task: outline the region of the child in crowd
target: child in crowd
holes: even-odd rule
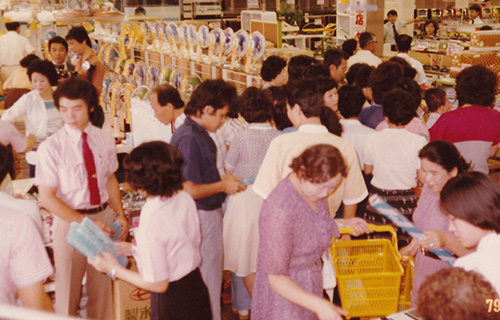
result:
[[[429,129],[434,125],[441,115],[451,110],[451,106],[447,99],[446,93],[444,90],[437,88],[434,88],[426,90],[425,95],[425,100],[430,113],[426,123],[425,124],[428,129]]]
[[[415,98],[405,90],[398,88],[385,94],[382,101],[384,116],[389,124],[388,128],[368,135],[365,145],[364,158],[364,163],[365,174],[373,174],[371,194],[376,194],[386,199],[390,205],[396,208],[411,221],[414,210],[417,204],[417,196],[413,190],[417,185],[417,171],[420,167],[418,152],[427,142],[425,138],[410,132],[404,128],[414,116],[415,104]],[[382,224],[391,223],[368,205],[365,216],[366,221]],[[411,237],[399,228],[395,227],[398,234],[399,249],[409,244]]]
[[[147,200],[141,211],[140,223],[135,235],[136,245],[126,242],[117,242],[122,254],[134,255],[140,273],[122,267],[114,257],[107,251],[104,256],[97,255],[89,261],[96,269],[151,292],[151,319],[179,319],[194,320],[211,319],[210,302],[207,288],[203,282],[199,268],[201,261],[200,245],[201,239],[198,214],[194,201],[189,194],[182,190],[183,178],[181,168],[184,161],[179,151],[170,145],[159,141],[155,141],[142,144],[133,150],[125,159],[124,164],[128,183],[133,187],[147,194]]]
[[[396,88],[400,88],[406,91],[411,94],[414,98],[415,102],[410,105],[405,106],[412,111],[414,115],[411,121],[404,127],[409,131],[425,137],[428,141],[430,137],[429,131],[423,123],[421,119],[417,117],[417,110],[421,103],[421,90],[419,85],[413,80],[405,77],[396,84]],[[378,131],[384,130],[384,129],[389,127],[388,122],[385,120],[378,124],[375,130]]]
[[[500,185],[485,174],[480,172],[468,172],[449,180],[440,194],[441,205],[445,214],[451,219],[449,230],[454,233],[464,246],[475,251],[456,260],[455,266],[481,273],[492,285],[500,295],[500,274],[497,269],[500,264]]]
[[[338,108],[343,118],[340,120],[343,130],[342,137],[351,143],[357,151],[358,158],[361,168],[364,168],[364,151],[367,135],[376,131],[362,124],[358,119],[358,117],[366,100],[361,89],[358,87],[351,85],[346,85],[338,89],[339,101]]]
[[[230,197],[223,222],[224,258],[224,269],[232,271],[239,277],[243,277],[247,289],[251,297],[256,270],[258,242],[258,222],[263,199],[255,194],[251,187],[246,190]],[[240,98],[242,107],[241,114],[249,124],[248,129],[235,135],[225,161],[226,174],[235,175],[249,180],[256,176],[272,139],[279,135],[279,131],[268,122],[272,119],[272,99],[268,92],[254,87],[250,87],[245,90]]]
[[[235,108],[237,94],[235,87],[222,80],[206,80],[197,87],[192,94],[190,100],[186,106],[185,111],[187,117],[183,125],[174,132],[171,143],[175,147],[179,149],[185,159],[185,163],[182,169],[184,180],[184,190],[190,194],[195,200],[200,218],[202,240],[201,247],[202,262],[200,269],[204,281],[208,288],[211,304],[213,320],[221,319],[221,295],[223,255],[222,248],[222,212],[221,207],[227,195],[243,191],[246,187],[237,181],[241,178],[229,175],[221,178],[217,166],[217,147],[208,132],[214,132],[222,125],[230,110]]]
[[[268,88],[272,86],[281,86],[286,84],[287,78],[286,60],[280,57],[276,56],[270,56],[263,62],[261,70],[261,76],[264,81],[262,88]]]

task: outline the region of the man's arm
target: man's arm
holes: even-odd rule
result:
[[[122,204],[122,199],[121,194],[119,188],[119,183],[114,173],[108,174],[108,181],[106,186],[109,196],[109,203],[111,207],[117,216],[117,220],[122,228],[122,230],[119,237],[119,241],[125,241],[127,237],[129,229],[129,224],[127,220],[124,215],[124,212]]]
[[[223,176],[221,181],[213,183],[207,184],[197,184],[191,181],[187,181],[183,183],[184,191],[190,194],[193,199],[202,199],[214,195],[218,193],[226,193],[231,195],[246,189],[246,186],[238,182],[239,177],[231,176]]]
[[[43,207],[63,220],[67,222],[77,222],[79,223],[83,220],[84,216],[77,211],[73,209],[64,202],[56,195],[57,187],[38,186],[39,191],[40,201]],[[100,227],[108,236],[112,234],[113,230],[109,226],[105,225],[102,221],[95,220],[94,223]]]
[[[44,290],[43,281],[39,281],[31,285],[26,286],[18,289],[18,294],[23,306],[27,308],[32,309],[43,311],[54,312],[53,306],[50,298]]]

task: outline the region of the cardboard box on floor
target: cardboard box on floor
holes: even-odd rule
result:
[[[149,320],[151,316],[150,297],[150,292],[139,288],[119,279],[113,281],[113,293],[114,315],[114,320]],[[131,270],[137,271],[137,269],[133,260]]]

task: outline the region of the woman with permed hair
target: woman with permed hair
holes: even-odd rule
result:
[[[318,144],[308,148],[291,161],[292,172],[277,185],[264,202],[260,215],[259,228],[260,235],[256,277],[252,302],[252,320],[299,319],[331,319],[340,320],[346,312],[322,297],[322,265],[321,256],[331,244],[331,238],[340,236],[336,222],[330,218],[326,196],[336,188],[347,173],[347,168],[343,158],[338,149],[330,145]]]
[[[484,276],[500,294],[500,273],[498,269],[500,263],[500,185],[486,174],[479,172],[468,172],[452,179],[447,182],[440,194],[441,208],[450,220],[449,230],[457,237],[464,247],[474,251],[457,259],[454,266],[476,271]]]
[[[211,319],[211,310],[207,287],[203,281],[199,269],[201,258],[200,249],[201,237],[198,214],[195,203],[189,194],[182,190],[183,177],[181,169],[184,162],[182,155],[177,149],[163,142],[156,141],[143,144],[133,150],[125,159],[124,164],[127,182],[134,188],[146,194],[147,199],[141,213],[139,226],[135,234],[136,245],[125,242],[117,242],[122,254],[133,255],[138,265],[139,273],[122,267],[108,251],[102,256],[96,255],[95,259],[88,260],[98,271],[117,275],[116,277],[151,292],[151,319],[185,319],[196,320]]]
[[[24,95],[10,108],[3,114],[2,119],[13,123],[19,118],[23,117],[26,125],[26,135],[33,134],[39,143],[44,140],[63,126],[63,121],[54,103],[52,86],[58,85],[58,75],[52,62],[45,60],[33,60],[28,67],[28,75],[33,86],[33,90]],[[30,167],[29,176],[33,178],[35,174],[36,156],[36,151],[31,151],[26,154],[26,159]]]

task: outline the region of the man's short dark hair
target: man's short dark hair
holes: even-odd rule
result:
[[[359,44],[361,49],[363,49],[371,42],[375,39],[375,34],[371,32],[365,32],[359,35]]]
[[[355,85],[356,83],[356,75],[358,71],[363,64],[361,63],[355,63],[357,64],[353,64],[348,70],[345,76],[346,80],[349,85]]]
[[[55,91],[53,96],[54,100],[54,104],[59,110],[60,104],[60,99],[64,97],[70,100],[75,100],[82,99],[86,103],[88,111],[89,118],[92,118],[93,113],[98,105],[98,99],[97,92],[95,88],[92,83],[85,79],[78,77],[73,77],[69,79],[60,83]]]
[[[59,36],[53,36],[48,42],[48,46],[49,52],[53,43],[57,43],[62,44],[65,48],[68,53],[68,45],[67,41],[63,38]]]
[[[263,63],[261,69],[261,73],[260,73],[263,80],[268,82],[271,81],[277,77],[287,65],[286,60],[280,57],[272,55],[272,56],[268,57]]]
[[[142,144],[136,148],[128,155],[124,158],[124,165],[126,176],[126,180],[133,188],[143,190],[149,195],[158,196],[170,197],[182,189],[183,178],[181,169],[184,162],[182,154],[174,147],[162,141],[153,141]]]
[[[481,12],[481,8],[478,4],[474,4],[472,5],[471,5],[469,9],[470,11],[473,10],[479,13]]]
[[[302,79],[308,67],[313,64],[317,61],[316,59],[310,56],[304,55],[299,55],[291,58],[288,63],[288,67],[289,81],[300,79]]]
[[[323,63],[325,67],[329,69],[331,65],[335,65],[333,66],[338,67],[342,62],[343,59],[346,60],[350,57],[342,50],[338,49],[328,49],[324,54],[324,58]]]
[[[391,61],[387,61],[380,64],[376,69],[371,72],[369,82],[371,88],[373,93],[373,98],[376,104],[382,104],[382,98],[385,93],[390,91],[395,88],[398,81],[403,78],[404,74],[403,67],[399,64],[395,62]]]
[[[70,40],[74,40],[80,43],[86,42],[84,43],[86,43],[88,47],[92,47],[92,44],[90,39],[86,30],[83,26],[78,26],[80,27],[75,27],[71,28],[65,38],[68,42]]]
[[[9,31],[15,31],[20,27],[20,23],[18,22],[7,22],[6,21],[5,26],[8,32]]]
[[[398,51],[402,52],[406,52],[410,51],[411,47],[412,37],[406,34],[401,34],[396,37],[396,43]]]
[[[314,117],[319,117],[321,114],[323,106],[323,94],[319,93],[316,87],[316,82],[311,79],[298,79],[300,80],[291,81],[286,85],[287,99],[289,106],[293,107],[297,104],[301,109],[304,114],[307,118]]]
[[[431,112],[435,112],[437,109],[446,104],[447,99],[446,92],[443,90],[439,88],[432,88],[425,91],[425,100],[428,108]]]
[[[398,14],[396,10],[392,9],[393,10],[388,11],[387,16],[388,17],[391,15],[398,16]]]
[[[42,60],[35,54],[29,54],[20,60],[20,64],[22,67],[27,69],[31,62],[32,62],[36,60]]]
[[[358,116],[362,109],[366,99],[362,91],[359,87],[351,85],[346,85],[339,88],[338,91],[339,98],[338,107],[339,111],[344,118],[347,119]]]
[[[185,114],[188,116],[197,116],[201,115],[203,109],[207,106],[213,107],[214,111],[224,108],[225,106],[229,106],[230,111],[237,109],[237,95],[236,88],[232,84],[220,79],[214,80],[205,80],[196,87],[192,94],[190,99],[185,108]]]
[[[330,78],[331,76],[329,70],[324,64],[320,63],[315,63],[309,66],[308,66],[303,76],[305,78],[312,79],[316,79],[320,77],[326,78]]]
[[[414,99],[414,100],[413,104],[406,106],[409,108],[413,108],[414,114],[414,116],[417,116],[417,110],[421,103],[422,99],[422,91],[420,87],[416,81],[412,79],[405,77],[404,77],[398,81],[395,87],[396,88],[400,88],[411,94]]]
[[[58,84],[58,80],[59,78],[57,72],[53,63],[47,60],[34,60],[29,64],[28,69],[28,75],[31,81],[32,77],[33,72],[34,73],[38,73],[44,75],[48,79],[51,86],[54,86]]]
[[[348,57],[352,56],[356,50],[358,45],[358,41],[355,39],[347,39],[342,45],[342,50],[346,53]]]
[[[176,88],[168,84],[163,84],[156,87],[152,90],[152,93],[156,93],[158,102],[161,106],[165,106],[169,103],[173,104],[174,109],[181,109],[185,105],[183,100],[182,100],[178,91]]]
[[[497,78],[494,72],[482,65],[477,65],[466,68],[457,75],[456,82],[456,86],[457,98],[459,102],[459,106],[463,106],[465,104],[470,104],[488,107],[492,106],[495,100],[495,96],[497,85]]]
[[[408,62],[408,61],[403,58],[398,56],[393,56],[395,57],[391,57],[388,61],[390,61],[395,62],[399,64],[403,67],[404,75],[405,78],[414,79],[417,73],[417,72]]]
[[[241,116],[249,123],[259,123],[266,122],[272,119],[273,113],[273,103],[272,96],[270,91],[261,89],[251,86],[246,89],[242,94],[240,98],[241,112]]]
[[[412,119],[416,115],[413,107],[414,101],[414,97],[408,92],[399,88],[397,88],[385,94],[382,101],[383,113],[388,119],[389,122],[396,125],[407,125]]]
[[[142,16],[146,15],[146,9],[140,6],[138,7],[134,10],[134,15],[138,16]]]

